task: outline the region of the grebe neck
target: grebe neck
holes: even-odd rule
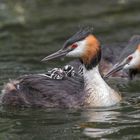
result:
[[[94,107],[102,107],[115,105],[116,103],[120,102],[121,98],[121,96],[108,85],[101,76],[99,70],[98,65],[95,65],[97,66],[90,68],[92,69],[87,69],[87,68],[84,64],[83,67],[83,71],[85,91],[85,101],[87,106]]]

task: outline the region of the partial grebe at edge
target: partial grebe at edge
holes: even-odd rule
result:
[[[140,35],[136,35],[134,36],[130,39],[130,40],[128,44],[122,52],[122,53],[118,59],[118,60],[112,69],[108,71],[108,72],[105,77],[106,77],[106,78],[115,73],[121,70],[126,71],[128,74],[130,80],[132,80],[136,75],[140,73]]]
[[[101,52],[100,43],[97,39],[93,34],[93,29],[86,27],[88,28],[83,28],[75,34],[69,39],[65,42],[63,48],[55,53],[46,57],[41,61],[46,61],[63,56],[79,58],[80,62],[82,63],[83,71],[83,81],[79,78],[71,78],[67,77],[66,79],[61,80],[57,80],[49,79],[43,75],[29,75],[21,77],[14,81],[7,83],[4,88],[1,97],[1,103],[4,105],[16,106],[39,107],[51,107],[72,108],[76,108],[99,107],[106,107],[115,105],[121,101],[121,96],[115,91],[110,87],[108,85],[103,79],[100,74],[98,67],[101,57]]]

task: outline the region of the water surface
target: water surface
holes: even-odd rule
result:
[[[47,55],[61,48],[65,40],[73,34],[77,29],[79,25],[93,25],[97,37],[101,40],[102,44],[107,44],[127,42],[132,35],[139,34],[140,24],[140,12],[139,8],[140,2],[139,0],[113,0],[109,1],[95,0],[89,0],[85,1],[77,0],[30,0],[9,0],[3,1],[0,1],[0,89],[2,89],[3,83],[7,82],[10,79],[14,79],[20,75],[32,73],[42,73],[53,67],[65,65],[65,61],[60,60],[52,61],[46,64],[41,63],[40,60]],[[120,79],[118,80],[110,80],[111,87],[112,86],[123,94],[125,101],[120,105],[106,109],[69,110],[67,109],[30,109],[0,108],[0,139],[5,140],[49,140],[66,139],[64,140],[99,139],[107,139],[111,140],[124,139],[130,140],[135,139],[140,139],[140,104],[138,103],[140,94],[139,79],[132,82]]]

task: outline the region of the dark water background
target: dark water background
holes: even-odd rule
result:
[[[86,1],[80,0],[0,0],[0,87],[2,90],[3,83],[20,75],[31,73],[40,73],[44,72],[50,68],[63,65],[66,61],[53,61],[46,64],[41,63],[40,60],[47,55],[61,48],[64,41],[76,31],[79,25],[93,25],[95,28],[95,35],[101,40],[102,44],[111,44],[115,42],[119,43],[128,41],[131,36],[135,34],[139,34],[140,24],[140,0],[87,0]],[[0,108],[0,140],[56,140],[60,139],[69,140],[93,139],[116,140],[121,139],[125,140],[140,139],[140,104],[136,102],[140,94],[140,82],[136,80],[132,82],[127,82],[124,80],[114,80],[109,82],[123,93],[126,99],[135,99],[131,102],[128,102],[112,108],[104,109],[73,110],[61,109],[15,109],[7,108],[9,109]]]

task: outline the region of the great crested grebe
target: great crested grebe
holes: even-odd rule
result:
[[[123,51],[119,58],[117,63],[114,65],[112,69],[108,71],[108,72],[105,76],[106,78],[115,73],[121,70],[126,71],[128,74],[130,80],[132,80],[136,74],[140,73],[140,35],[136,35],[132,37],[129,42],[125,49]]]
[[[106,107],[115,105],[121,101],[121,96],[115,91],[110,87],[108,85],[103,79],[100,74],[98,67],[101,57],[101,52],[100,43],[97,39],[93,34],[93,30],[90,28],[83,28],[75,34],[69,39],[65,42],[63,48],[55,53],[46,57],[41,61],[46,61],[63,56],[79,58],[80,62],[82,63],[83,71],[83,79],[75,77],[71,78],[70,76],[65,79],[61,80],[56,80],[50,79],[44,75],[39,74],[31,75],[24,76],[17,79],[6,84],[3,90],[1,97],[1,103],[4,105],[18,106],[41,107],[51,107],[74,108],[97,107]]]
[[[127,53],[130,53],[135,47],[135,43],[132,44],[133,41],[134,43],[136,39],[137,41],[138,36],[136,35],[134,35],[129,41],[129,42],[126,47],[126,42],[117,44],[115,43],[106,45],[102,45],[102,55],[101,60],[99,64],[99,69],[101,73],[102,76],[107,74],[106,73],[111,69],[112,69],[113,65],[118,61],[118,56],[122,56],[126,55],[126,49],[128,52]],[[75,60],[68,63],[68,64],[60,68],[54,68],[45,73],[46,76],[51,79],[62,79],[66,77],[78,76],[76,75],[83,76],[83,66],[82,68],[81,63],[79,60]],[[114,77],[118,77],[125,78],[130,76],[124,71],[117,71],[119,72],[112,73],[111,76]],[[124,50],[122,54],[124,54],[123,55],[120,55],[120,52],[122,52],[122,48]],[[131,46],[130,51],[128,51],[128,45],[129,46]]]

